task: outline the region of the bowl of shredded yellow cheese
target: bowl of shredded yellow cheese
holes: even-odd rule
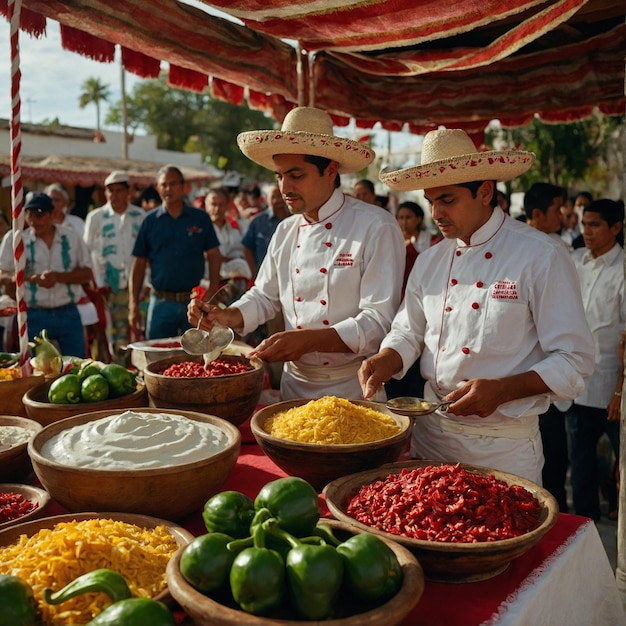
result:
[[[251,420],[251,430],[260,447],[269,458],[288,474],[304,478],[319,490],[335,478],[396,461],[407,446],[410,436],[411,419],[407,417],[395,414],[383,405],[375,402],[349,400],[332,396],[326,396],[317,400],[301,399],[281,402],[267,406],[254,414]]]
[[[83,574],[101,568],[113,569],[125,578],[133,596],[150,597],[167,602],[172,600],[167,588],[166,573],[167,563],[177,550],[193,541],[193,535],[181,527],[154,517],[133,514],[111,513],[84,513],[53,516],[15,525],[0,531],[0,574],[18,575],[31,585],[38,606],[41,612],[43,626],[64,626],[68,624],[86,624],[111,603],[109,597],[101,592],[83,594],[58,605],[47,605],[43,599],[44,589],[49,588],[56,592]]]

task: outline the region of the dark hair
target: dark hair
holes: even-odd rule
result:
[[[159,169],[156,176],[157,182],[160,177],[169,173],[173,173],[178,175],[181,183],[185,182],[184,176],[181,170],[177,167],[173,165],[165,165]]]
[[[148,202],[153,200],[158,202],[162,201],[160,195],[154,186],[151,185],[142,190],[139,196],[139,201],[144,201],[144,200]]]
[[[211,194],[215,193],[217,194],[221,194],[228,202],[230,199],[230,190],[225,187],[218,187],[210,189],[209,190],[205,195],[205,199]]]
[[[532,210],[538,209],[545,214],[555,198],[559,197],[563,200],[566,196],[565,190],[561,187],[548,183],[538,182],[533,184],[524,196],[524,210],[528,220],[532,219]]]
[[[261,196],[261,191],[258,185],[250,185],[245,188],[245,193],[251,195],[256,199],[260,198]]]
[[[614,201],[610,199],[601,199],[593,201],[583,209],[583,215],[589,212],[598,213],[603,221],[606,221],[609,227],[619,222],[623,225],[624,217],[624,203],[621,201]],[[622,228],[617,235],[616,240],[622,248],[624,244],[624,233]]]
[[[473,181],[461,183],[456,183],[456,186],[467,188],[471,193],[472,198],[476,198],[477,192],[480,187],[486,181]],[[490,204],[494,209],[497,205],[497,194],[496,181],[492,180],[494,188],[492,196],[490,200]]]
[[[304,155],[304,161],[313,164],[318,170],[321,177],[328,166],[329,166],[332,160],[325,157],[314,155]],[[338,172],[335,179],[335,188],[339,188],[341,184],[340,179],[341,178]]]
[[[593,197],[591,193],[587,191],[582,191],[580,192],[575,194],[573,197],[574,203],[576,199],[577,198],[581,196],[586,198],[589,202],[593,202]]]
[[[373,195],[377,195],[375,193],[375,187],[373,183],[373,182],[368,179],[362,179],[358,181],[357,181],[354,186],[361,185],[365,186]]]
[[[397,208],[397,213],[401,209],[405,208],[413,212],[415,216],[423,220],[424,216],[424,211],[418,203],[411,201],[405,201],[400,203]]]

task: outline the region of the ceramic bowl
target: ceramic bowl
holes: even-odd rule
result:
[[[144,385],[132,393],[116,398],[110,398],[104,401],[87,403],[83,402],[75,404],[54,404],[48,401],[48,392],[53,380],[50,380],[28,390],[23,396],[22,400],[28,417],[45,426],[60,420],[76,415],[104,410],[114,410],[147,407],[149,403],[148,393]]]
[[[203,362],[203,356],[192,356],[187,354],[153,362],[147,365],[144,371],[144,378],[152,404],[157,407],[181,409],[201,412],[218,416],[236,425],[240,425],[250,417],[258,403],[263,388],[264,378],[264,368],[262,362],[241,356],[223,355],[219,359],[231,363],[248,363],[253,366],[252,370],[230,375],[210,377],[177,377],[165,376],[161,373],[171,365],[189,361],[199,363]]]
[[[12,483],[2,483],[0,486],[0,495],[5,494],[17,494],[21,496],[26,500],[30,501],[36,508],[14,519],[5,521],[0,518],[0,530],[4,528],[29,521],[43,516],[46,508],[50,501],[50,495],[44,490],[34,486],[24,484]]]
[[[42,375],[35,375],[27,377],[10,380],[6,380],[0,381],[0,407],[4,414],[26,417],[30,417],[23,403],[23,397],[25,393],[45,382],[45,377]]]
[[[227,447],[198,461],[180,465],[124,470],[96,469],[72,466],[53,461],[42,455],[41,451],[43,444],[56,434],[68,428],[121,413],[114,409],[73,416],[46,426],[30,441],[28,450],[36,475],[53,498],[71,512],[92,511],[116,511],[143,514],[170,520],[178,520],[202,508],[207,499],[218,491],[230,474],[237,460],[241,443],[241,435],[238,429],[227,421],[217,417],[188,411],[141,408],[138,412],[151,414],[164,412],[183,416],[189,419],[210,424],[220,429],[227,437]]]
[[[460,464],[465,470],[482,475],[491,475],[509,484],[521,485],[537,498],[541,506],[539,526],[523,535],[514,538],[488,542],[466,543],[441,542],[413,539],[374,529],[351,518],[346,512],[348,502],[357,492],[361,486],[385,479],[389,474],[396,474],[405,468],[409,470],[443,463],[432,461],[408,461],[388,465],[372,470],[358,473],[337,479],[326,486],[324,493],[329,510],[338,519],[353,526],[396,541],[411,551],[421,563],[427,579],[440,582],[473,582],[493,577],[504,571],[511,561],[525,553],[537,543],[556,522],[559,514],[557,502],[550,493],[535,483],[515,475],[482,467]]]
[[[298,399],[276,403],[263,408],[254,414],[250,424],[252,432],[263,452],[279,467],[290,475],[297,476],[306,480],[319,490],[336,478],[396,461],[400,456],[408,443],[411,432],[411,421],[408,417],[394,414],[382,404],[365,401],[351,401],[355,404],[376,410],[393,418],[400,427],[399,433],[386,439],[365,443],[324,445],[298,442],[280,438],[270,435],[265,428],[266,421],[275,414],[306,404],[311,401],[307,399]]]
[[[33,420],[24,417],[8,415],[0,415],[0,480],[4,482],[16,481],[20,481],[27,477],[32,471],[32,465],[27,451],[28,439],[42,428],[41,424]],[[30,433],[29,438],[20,443],[9,444],[7,439],[3,444],[3,438],[1,434],[3,426],[22,429]]]
[[[173,597],[193,620],[194,626],[287,626],[302,626],[314,624],[328,626],[396,626],[408,615],[419,600],[424,590],[424,575],[419,563],[410,552],[395,542],[385,539],[386,543],[394,552],[401,566],[403,577],[402,585],[398,593],[385,603],[373,609],[356,612],[353,606],[348,615],[321,621],[312,622],[297,619],[286,609],[275,617],[260,617],[243,612],[233,604],[223,603],[204,595],[192,587],[184,578],[180,572],[181,548],[168,563],[167,570],[168,589]],[[340,540],[344,541],[351,536],[362,531],[330,519],[329,523]]]

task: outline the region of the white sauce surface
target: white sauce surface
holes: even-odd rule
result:
[[[20,426],[0,425],[0,452],[5,451],[28,441],[33,434],[32,430],[24,428]]]
[[[156,468],[186,464],[207,458],[226,448],[228,441],[227,435],[215,425],[189,419],[180,415],[161,413],[146,413],[127,411],[119,415],[115,415],[69,428],[55,435],[43,444],[41,454],[48,459],[66,465],[96,469],[117,470]]]

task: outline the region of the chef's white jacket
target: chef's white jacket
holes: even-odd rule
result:
[[[420,254],[409,277],[404,301],[381,348],[393,348],[402,357],[403,369],[400,378],[421,355],[421,371],[427,382],[426,395],[439,399],[468,380],[476,378],[501,378],[534,370],[553,392],[504,403],[489,417],[437,415],[416,420],[413,435],[412,452],[423,457],[483,465],[520,474],[540,483],[543,458],[538,427],[538,415],[546,411],[551,400],[573,399],[584,390],[584,379],[592,373],[594,365],[593,341],[586,321],[576,269],[565,246],[533,228],[509,217],[496,207],[490,219],[474,233],[468,246],[460,240],[445,240]]]
[[[343,353],[311,352],[294,364],[305,377],[295,376],[291,364],[286,364],[281,383],[282,399],[302,397],[314,398],[329,394],[352,398],[363,398],[356,374],[363,359],[376,353],[381,340],[389,330],[399,304],[405,259],[405,246],[403,236],[395,218],[382,208],[362,202],[336,189],[327,202],[319,209],[319,221],[310,224],[302,215],[291,216],[281,221],[269,244],[268,252],[261,266],[254,286],[233,305],[240,309],[244,320],[244,335],[283,310],[286,330],[320,328],[334,328],[351,351]]]

